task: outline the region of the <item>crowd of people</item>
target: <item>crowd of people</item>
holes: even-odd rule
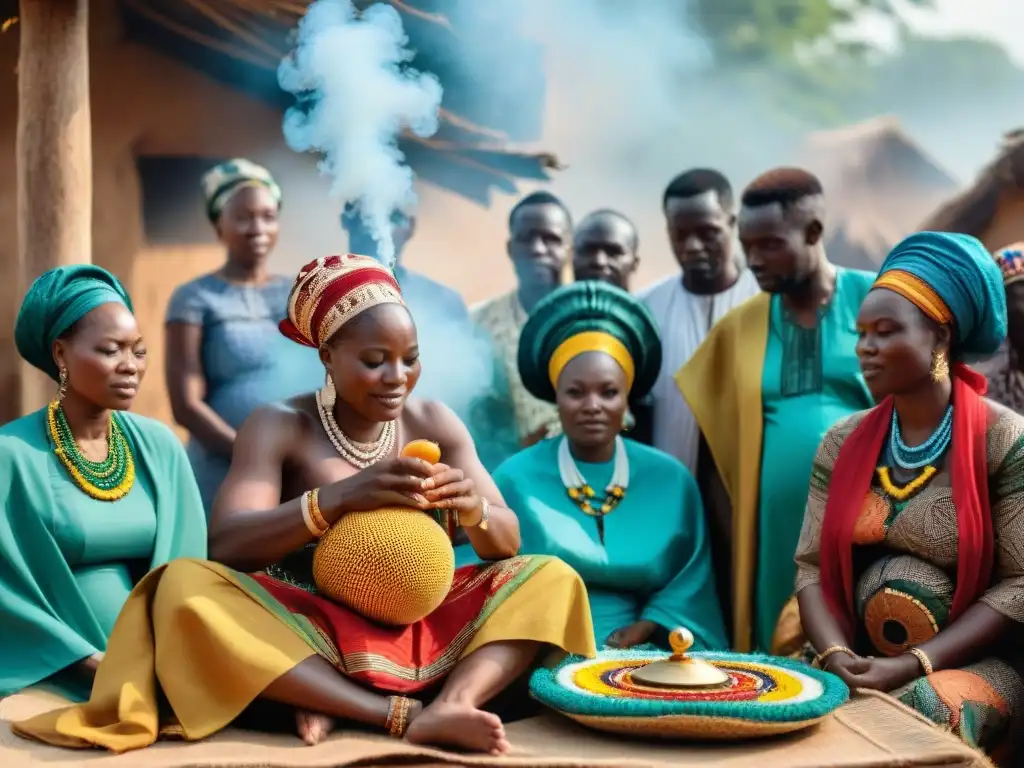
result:
[[[38,277],[25,298],[14,329],[19,353],[58,384],[50,406],[0,428],[0,697],[38,686],[54,687],[76,704],[14,725],[18,734],[65,747],[143,748],[166,734],[201,739],[233,723],[289,722],[309,744],[323,740],[340,719],[361,722],[415,742],[500,754],[509,749],[500,715],[523,709],[523,676],[550,651],[592,656],[603,648],[668,647],[668,632],[685,626],[699,649],[757,651],[804,658],[858,687],[888,692],[977,748],[1006,760],[1024,704],[1017,630],[1024,618],[1024,400],[1018,350],[1024,342],[1024,254],[1015,246],[993,255],[970,236],[922,231],[895,245],[877,274],[837,267],[826,258],[826,194],[813,174],[792,167],[769,170],[736,195],[722,173],[694,168],[670,181],[660,201],[679,272],[637,293],[631,283],[640,259],[637,229],[622,213],[602,209],[575,221],[560,199],[542,191],[523,198],[510,213],[507,251],[517,280],[514,289],[468,309],[458,294],[402,266],[400,256],[416,220],[397,213],[392,223],[399,263],[383,266],[353,209],[341,215],[354,252],[310,261],[293,280],[268,272],[283,192],[266,170],[239,158],[212,169],[203,180],[208,216],[228,254],[223,268],[178,288],[167,311],[167,377],[175,420],[191,435],[186,449],[166,426],[129,412],[146,368],[145,346],[120,280],[96,266],[63,267]],[[397,505],[435,514],[451,538],[459,568],[442,605],[412,626],[384,626],[317,592],[312,563],[318,540],[345,514]],[[492,376],[483,394],[445,391],[441,340],[418,329],[479,341]],[[419,438],[439,445],[441,463],[400,456],[400,447]],[[430,398],[410,398],[423,373]],[[985,377],[966,364],[984,361],[993,399]]]

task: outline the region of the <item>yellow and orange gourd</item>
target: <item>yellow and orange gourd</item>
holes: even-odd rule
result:
[[[313,561],[313,576],[319,591],[370,619],[388,625],[409,625],[423,619],[439,606],[450,591],[454,573],[454,551],[447,533],[431,515],[407,507],[388,507],[372,511],[348,513],[340,518],[321,539],[316,548]],[[430,441],[416,440],[405,446],[400,455],[437,464],[440,458],[440,448]]]

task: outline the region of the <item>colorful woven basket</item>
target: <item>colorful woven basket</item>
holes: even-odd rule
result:
[[[850,691],[838,677],[794,660],[770,656],[721,652],[690,653],[691,657],[708,661],[729,674],[729,682],[716,689],[675,689],[639,683],[631,673],[646,664],[669,657],[664,651],[604,650],[594,660],[570,656],[552,668],[538,669],[531,678],[531,694],[545,705],[591,728],[619,733],[666,738],[730,740],[762,737],[794,731],[813,725],[847,701]]]

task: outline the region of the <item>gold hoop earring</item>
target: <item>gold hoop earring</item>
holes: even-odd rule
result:
[[[59,381],[58,400],[62,402],[67,395],[68,383],[68,377],[67,370],[63,367],[59,369]]]
[[[931,376],[934,382],[940,382],[949,376],[950,368],[946,354],[939,350],[935,350],[932,355]]]

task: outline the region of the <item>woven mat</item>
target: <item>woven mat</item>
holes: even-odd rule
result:
[[[417,767],[422,768],[485,767],[582,768],[662,768],[713,764],[717,768],[764,765],[774,768],[886,768],[928,766],[987,768],[987,761],[894,700],[879,694],[863,693],[817,727],[795,735],[737,745],[656,744],[626,740],[583,729],[568,720],[552,714],[510,724],[507,729],[515,754],[501,758],[471,757],[414,746],[380,736],[354,731],[337,734],[317,747],[306,747],[295,738],[230,729],[199,743],[163,742],[150,748],[118,756],[99,751],[61,750],[21,739],[13,735],[8,724],[62,704],[53,694],[29,692],[0,701],[0,765],[4,768],[293,768]]]

